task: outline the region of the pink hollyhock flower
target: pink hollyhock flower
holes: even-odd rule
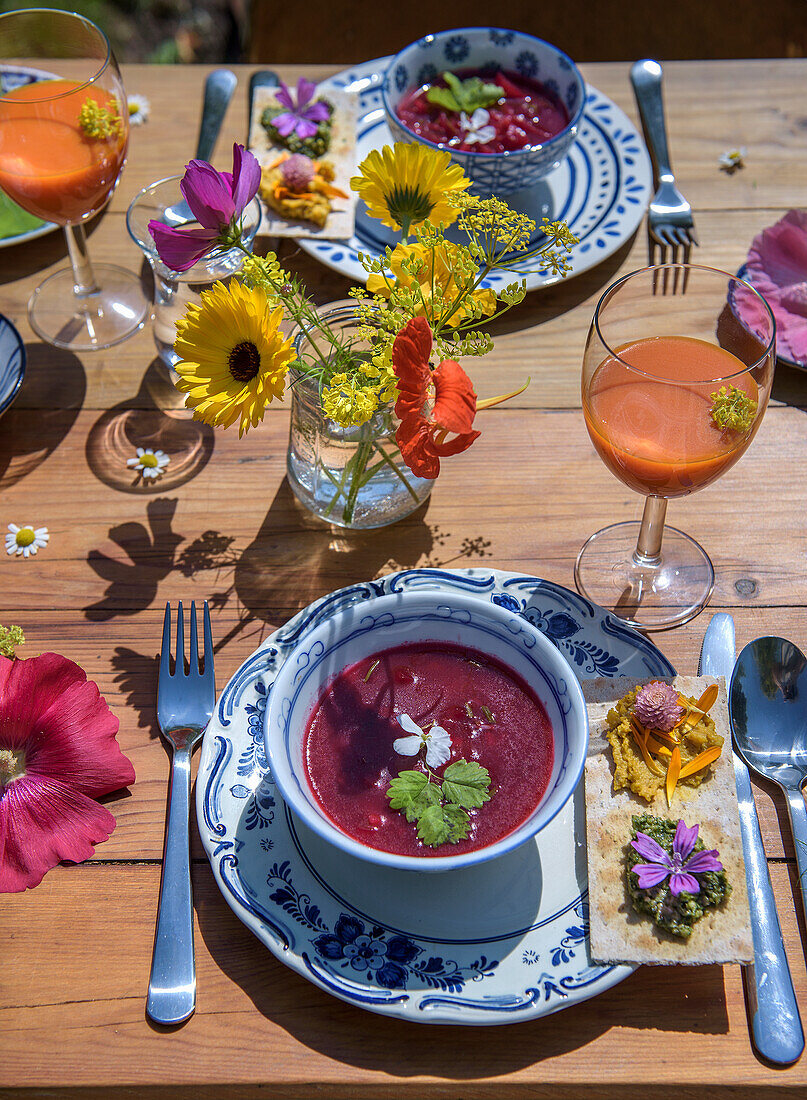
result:
[[[240,223],[244,210],[257,193],[261,178],[260,165],[254,155],[239,144],[233,144],[233,173],[218,173],[208,162],[194,159],[188,163],[180,188],[185,199],[200,227],[175,227],[156,220],[149,221],[149,229],[161,260],[171,269],[179,272],[188,270],[200,259],[218,247],[232,248],[240,238]]]
[[[745,277],[766,300],[774,315],[777,328],[777,350],[782,356],[807,366],[807,211],[791,210],[776,224],[763,230],[754,240],[748,255]],[[733,305],[741,320],[753,331],[759,332],[759,304],[750,301],[751,295],[747,293],[742,296],[735,295]]]
[[[116,825],[113,814],[93,800],[132,783],[136,777],[132,766],[117,744],[118,721],[83,670],[69,659],[52,652],[21,661],[0,657],[0,892],[17,892],[37,886],[47,871],[63,860],[81,862],[93,855],[94,845],[108,839]]]
[[[277,101],[287,110],[272,119],[272,124],[284,138],[295,132],[302,141],[316,134],[319,123],[328,119],[330,114],[327,104],[320,102],[310,103],[316,89],[315,84],[301,77],[297,86],[297,101],[295,105],[293,94],[284,82],[280,81],[280,88],[276,95]]]
[[[641,856],[652,862],[633,865],[632,871],[636,873],[640,890],[650,889],[661,884],[669,876],[671,893],[676,896],[685,891],[694,895],[700,893],[700,885],[694,875],[711,871],[722,871],[724,866],[717,860],[718,850],[701,851],[692,855],[699,831],[698,824],[688,829],[683,820],[679,820],[673,842],[673,852],[671,857],[651,836],[639,831],[631,845]]]

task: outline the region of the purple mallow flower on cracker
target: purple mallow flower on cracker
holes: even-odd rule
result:
[[[259,163],[253,154],[237,143],[233,147],[233,173],[216,171],[208,162],[194,159],[188,163],[180,188],[199,226],[173,227],[156,220],[149,221],[149,229],[161,260],[171,269],[179,272],[188,270],[200,259],[219,246],[233,246],[239,233],[239,223],[245,209],[257,193],[261,176]]]
[[[717,858],[718,850],[705,850],[692,854],[698,837],[699,825],[688,827],[679,819],[674,838],[672,855],[668,854],[657,842],[645,833],[637,832],[636,838],[630,845],[649,863],[637,864],[631,869],[637,875],[639,888],[643,890],[655,888],[669,877],[670,891],[676,896],[684,892],[695,895],[701,891],[695,875],[723,870],[723,866]]]
[[[302,141],[316,135],[319,123],[327,120],[330,116],[329,107],[323,102],[310,102],[316,90],[315,84],[301,77],[297,83],[296,105],[292,91],[281,80],[279,91],[275,94],[279,104],[287,109],[273,118],[272,124],[285,139],[295,132]]]

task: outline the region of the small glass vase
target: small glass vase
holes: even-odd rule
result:
[[[391,402],[380,407],[369,421],[359,426],[343,427],[325,416],[321,407],[319,381],[291,371],[290,375],[291,415],[287,465],[288,478],[293,491],[303,505],[324,521],[349,529],[367,529],[385,526],[409,515],[428,497],[434,482],[416,476],[403,462],[395,437],[399,422]],[[359,325],[354,306],[348,305],[322,314],[323,319],[335,334],[349,337]],[[295,350],[298,358],[309,361],[314,351],[312,340],[305,331],[296,337]],[[358,356],[366,353],[369,345],[357,339],[352,348]],[[314,337],[318,349],[322,351],[322,339]]]

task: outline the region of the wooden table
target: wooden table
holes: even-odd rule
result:
[[[534,1022],[490,1030],[419,1026],[376,1017],[327,996],[282,966],[236,919],[218,891],[192,824],[198,994],[197,1014],[178,1030],[152,1028],[144,1013],[163,843],[168,762],[155,726],[156,665],[164,600],[215,598],[216,675],[220,688],[265,635],[313,599],[337,587],[405,566],[492,566],[536,574],[571,587],[574,557],[586,536],[605,523],[638,516],[641,502],[607,472],[588,442],[579,405],[579,371],[587,326],[600,291],[618,275],[645,264],[645,230],[599,267],[551,290],[533,294],[494,329],[495,351],[472,371],[481,397],[508,390],[530,373],[533,385],[515,401],[484,415],[483,436],[467,454],[447,462],[427,507],[389,530],[337,537],[299,510],[284,479],[288,412],[276,406],[248,437],[205,429],[157,410],[180,405],[158,368],[150,329],[112,350],[78,358],[38,343],[27,325],[25,304],[35,283],[66,260],[60,234],[2,252],[0,308],[18,324],[28,345],[29,375],[0,432],[0,524],[30,522],[50,528],[51,544],[30,561],[2,557],[1,622],[23,625],[30,654],[54,648],[81,663],[120,718],[120,743],[137,770],[131,792],[109,801],[119,827],[88,863],[54,869],[34,891],[0,898],[0,1095],[164,1098],[319,1097],[615,1097],[747,1097],[807,1095],[807,1060],[785,1071],[765,1067],[750,1047],[739,967],[644,969],[597,999]],[[696,212],[700,261],[734,271],[755,234],[793,205],[806,205],[807,61],[676,63],[664,67],[672,149],[680,181]],[[747,457],[709,490],[672,505],[669,519],[706,545],[718,571],[712,609],[733,612],[740,644],[762,633],[781,633],[807,649],[804,501],[807,375],[779,366],[771,408]],[[151,120],[133,132],[129,162],[113,202],[91,230],[91,255],[138,268],[142,258],[124,229],[125,208],[142,185],[180,170],[194,148],[204,69],[130,67],[126,87],[151,98]],[[804,926],[785,806],[768,785],[757,786],[757,800],[784,936],[801,1008],[807,1022]],[[126,430],[187,459],[187,481],[172,474],[152,488],[128,490],[115,449]],[[654,639],[679,669],[694,672],[708,614]],[[582,66],[587,78],[635,118],[626,63]],[[299,254],[293,262],[322,302],[345,297],[348,282]],[[245,68],[218,148],[217,165],[227,168],[229,143],[246,135]],[[747,167],[730,177],[718,170],[718,154],[739,144],[748,148]],[[198,540],[212,530],[222,539],[211,557]]]

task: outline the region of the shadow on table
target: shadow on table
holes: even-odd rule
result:
[[[807,369],[799,369],[778,360],[775,373],[771,396],[771,401],[780,401],[787,405],[807,410]]]
[[[14,262],[0,265],[0,285],[22,279],[34,275],[38,284],[51,273],[44,270],[54,265],[66,268],[70,266],[65,235],[60,226],[49,233],[33,240],[23,242],[13,247],[12,257]],[[101,223],[103,216],[102,211],[87,222],[83,223],[85,233],[89,238]],[[92,258],[92,248],[90,254]]]
[[[208,462],[214,449],[214,431],[210,426],[191,420],[185,411],[171,406],[177,395],[171,383],[167,369],[159,358],[154,358],[144,375],[138,393],[103,413],[90,430],[86,444],[86,457],[91,470],[98,479],[111,488],[123,492],[141,495],[148,495],[174,489],[194,478]],[[169,456],[169,463],[159,478],[143,477],[127,463],[135,457],[137,448],[160,450]]]
[[[25,375],[13,405],[4,415],[0,432],[0,488],[8,488],[32,472],[56,450],[71,429],[82,407],[86,391],[86,377],[80,360],[71,352],[41,343],[30,343],[25,346],[27,362]]]

